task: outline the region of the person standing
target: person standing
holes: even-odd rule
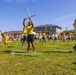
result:
[[[42,43],[42,32],[40,30],[38,37],[40,43]]]
[[[44,30],[42,33],[42,43],[44,43],[45,45],[46,41],[46,32]]]
[[[28,41],[28,47],[27,52],[30,52],[30,44],[31,44],[33,49],[33,53],[35,53],[35,49],[34,42],[34,36],[33,32],[34,28],[34,25],[30,18],[29,19],[28,25],[25,24],[25,20],[28,18],[24,18],[23,20],[23,24],[26,28],[27,29],[27,33],[28,39],[27,37]]]
[[[74,38],[76,43],[76,18],[74,21],[74,25],[73,23],[74,27]]]
[[[9,38],[6,32],[4,32],[3,36],[3,40],[4,44],[8,44]]]
[[[23,26],[22,37],[22,47],[24,44],[26,40],[26,45],[28,41],[27,40],[27,30],[25,25],[23,25],[24,27]]]
[[[2,46],[2,32],[0,30],[0,46]]]
[[[66,34],[67,33],[63,32],[63,42],[66,42]]]
[[[73,48],[76,52],[76,18],[74,21],[73,27],[74,25],[74,34],[75,46]]]

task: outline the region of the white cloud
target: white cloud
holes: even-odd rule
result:
[[[5,2],[12,2],[10,1],[22,2],[29,1],[27,0],[2,0]]]
[[[12,0],[2,0],[5,2],[10,2],[14,0]]]
[[[2,0],[5,2],[10,2],[14,1],[19,2],[24,2],[28,1],[37,2],[39,0]]]
[[[75,16],[73,15],[66,15],[68,16],[59,17],[61,18],[54,19],[54,21],[58,21],[67,19]]]

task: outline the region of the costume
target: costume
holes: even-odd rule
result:
[[[27,41],[27,29],[24,29],[23,32],[22,37],[23,35],[23,42],[26,41]]]
[[[74,24],[74,34],[76,34],[76,24]]]
[[[8,37],[6,33],[4,33],[3,40],[3,41],[6,45],[8,42]]]
[[[28,38],[28,42],[34,42],[34,36],[33,32],[34,28],[32,25],[28,25],[26,26]]]
[[[43,32],[42,37],[43,41],[44,40],[46,39],[46,35],[45,32]]]

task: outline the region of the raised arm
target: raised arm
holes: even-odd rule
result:
[[[28,18],[24,18],[23,21],[23,26],[25,26],[25,20]]]
[[[76,24],[76,20],[75,18],[73,26],[74,25]]]
[[[31,23],[32,27],[34,27],[34,25],[30,17],[29,19]]]

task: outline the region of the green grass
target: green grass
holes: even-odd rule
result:
[[[73,47],[76,44],[74,43],[76,42],[72,41],[66,43],[58,41],[53,42],[52,40],[50,41],[45,44],[39,43],[39,41],[35,41],[35,46],[37,54],[38,53],[42,53],[44,54],[36,55],[34,57],[34,53],[31,57],[31,55],[19,55],[17,54],[13,55],[9,52],[11,51],[15,51],[18,50],[19,52],[19,50],[24,52],[25,54],[27,50],[27,48],[26,44],[23,48],[21,45],[19,41],[15,41],[11,42],[6,45],[3,44],[1,48],[0,46],[0,75],[76,75],[76,52],[74,52]],[[68,50],[71,50],[71,52],[68,52]],[[17,51],[16,53],[18,53]],[[31,50],[32,52],[32,49]]]

